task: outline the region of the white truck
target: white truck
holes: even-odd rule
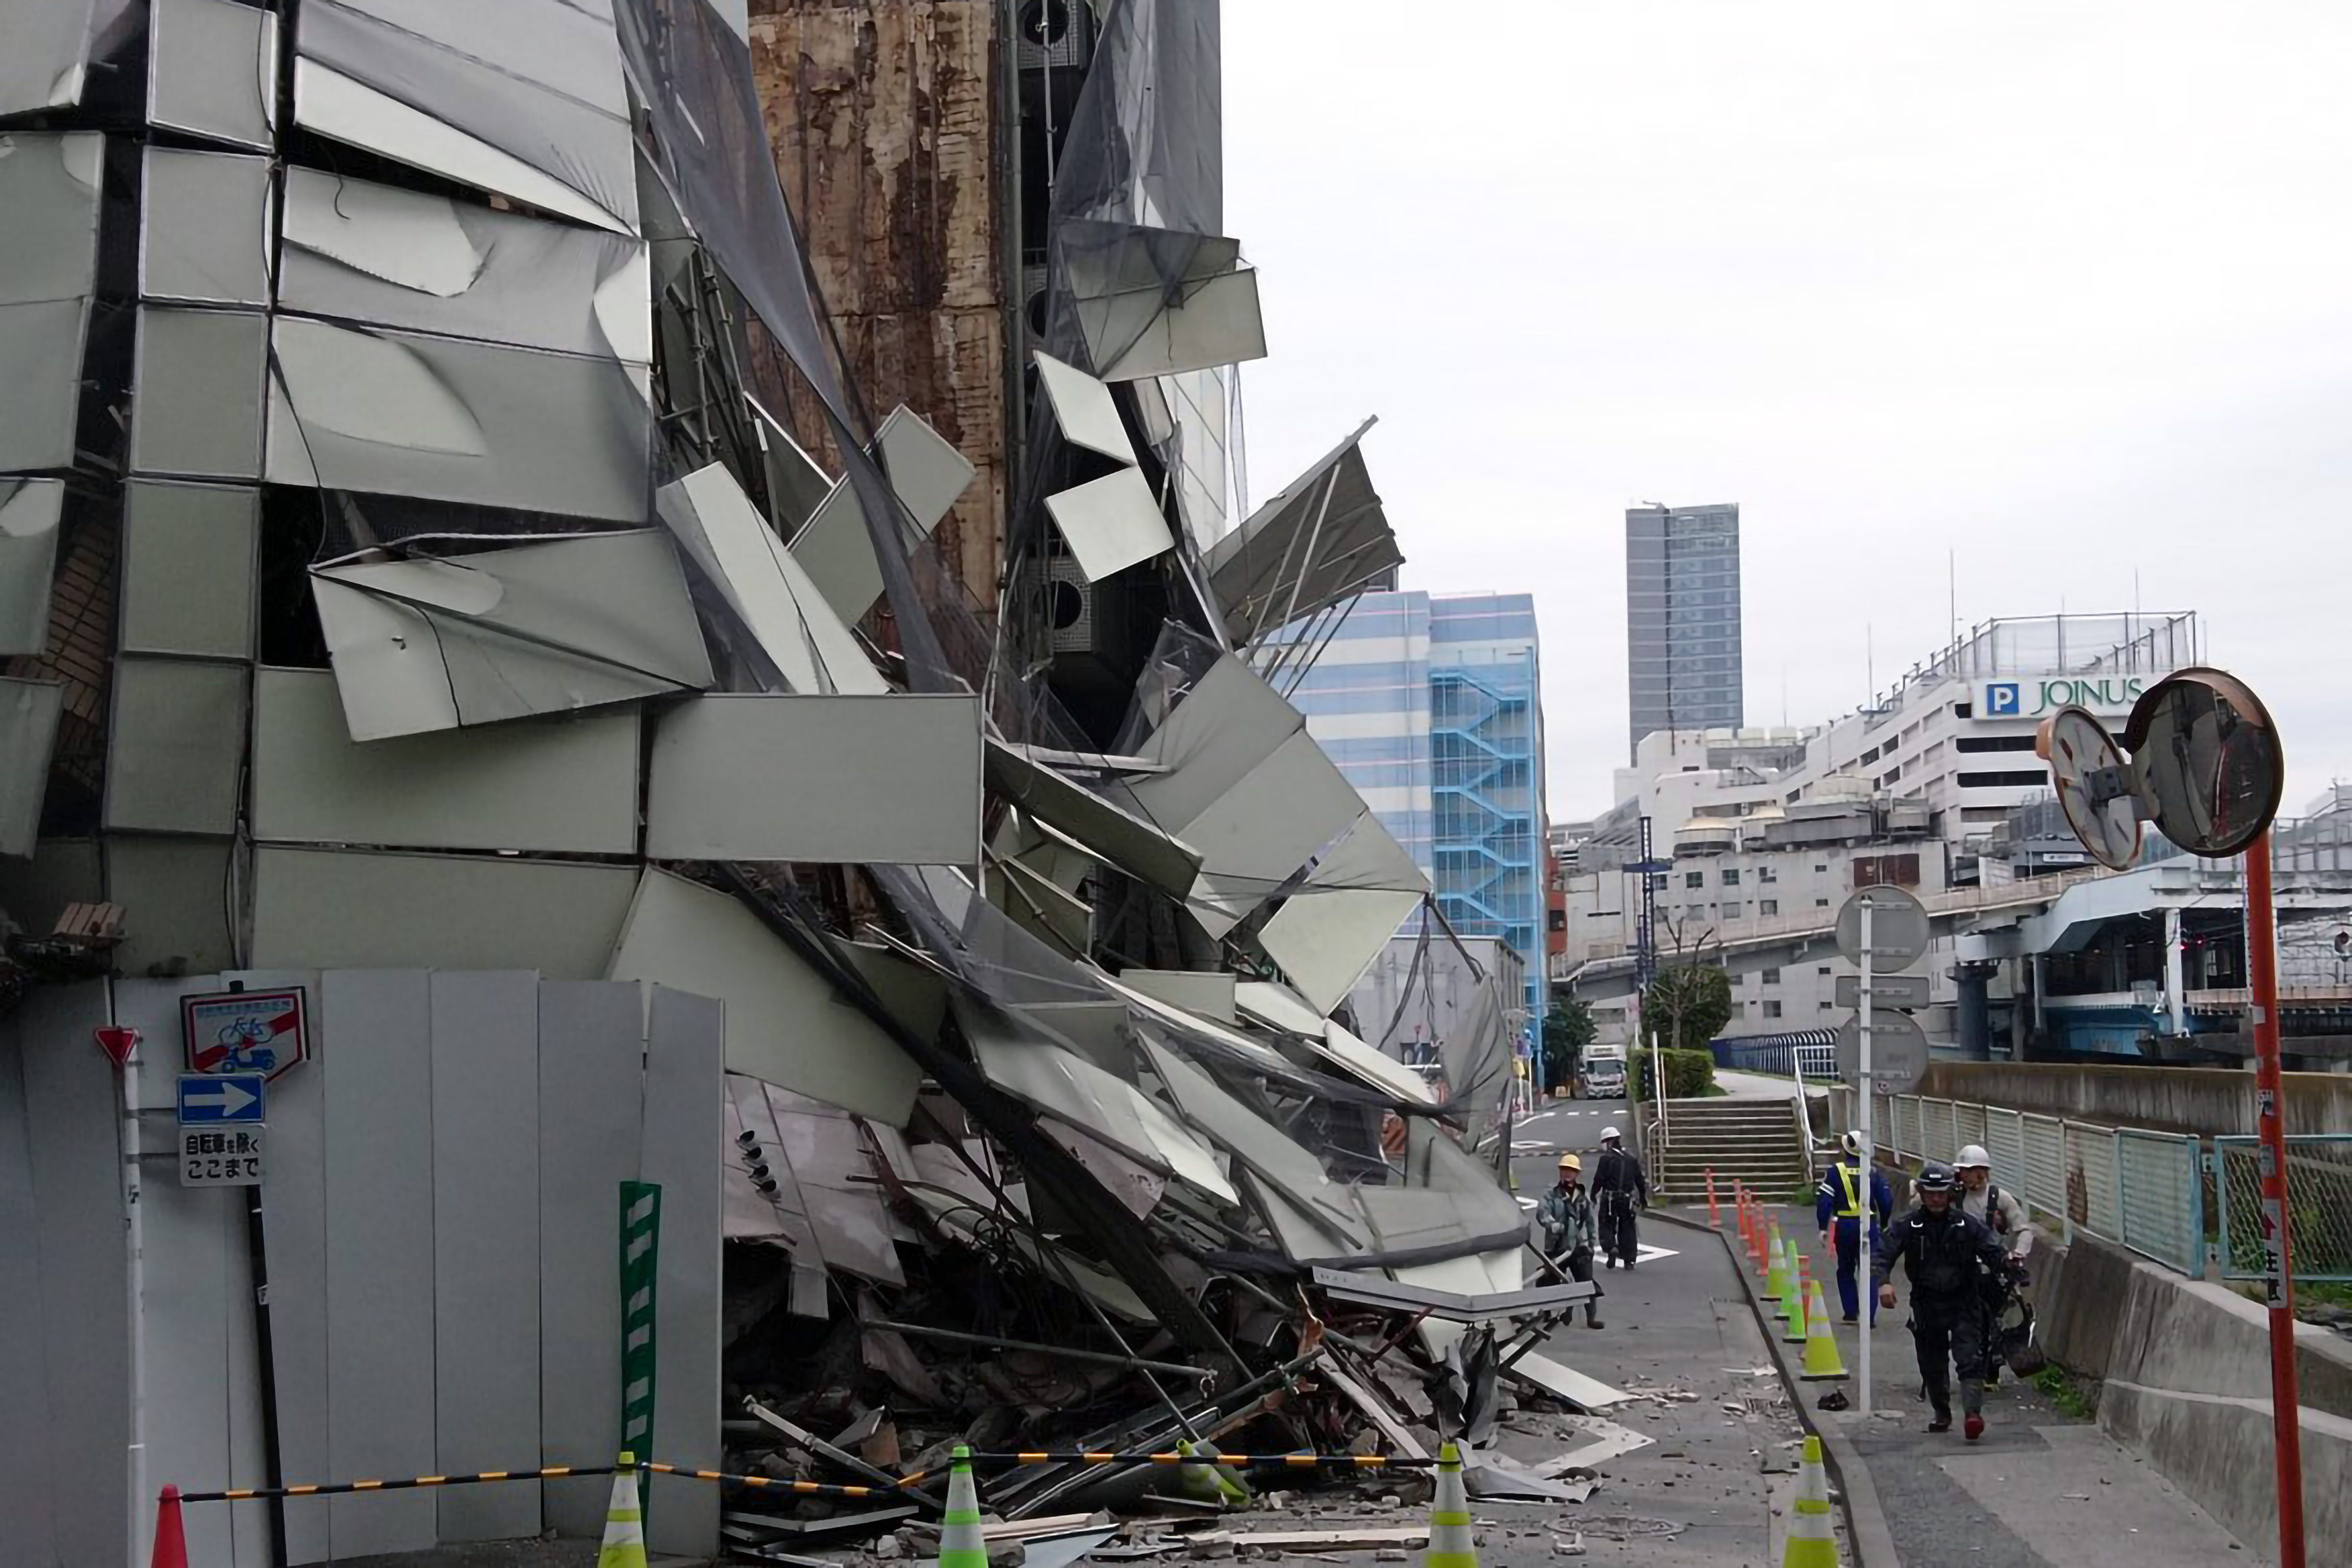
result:
[[[1591,1100],[1615,1100],[1624,1098],[1626,1091],[1626,1062],[1622,1054],[1611,1047],[1588,1047],[1581,1062],[1580,1092],[1581,1098]]]

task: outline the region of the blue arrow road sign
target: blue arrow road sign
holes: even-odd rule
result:
[[[265,1121],[266,1075],[260,1073],[238,1074],[184,1075],[178,1079],[178,1121],[181,1125],[257,1124]]]

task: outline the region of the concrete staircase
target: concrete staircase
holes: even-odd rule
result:
[[[1712,1169],[1719,1202],[1729,1203],[1735,1180],[1773,1201],[1787,1200],[1801,1190],[1809,1191],[1814,1178],[1808,1140],[1801,1129],[1794,1100],[1729,1097],[1668,1101],[1664,1133],[1649,1151],[1648,1170],[1654,1194],[1661,1203],[1705,1203],[1707,1169]]]

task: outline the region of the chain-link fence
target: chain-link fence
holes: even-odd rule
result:
[[[2080,1122],[1964,1101],[1903,1095],[1874,1098],[1874,1136],[1897,1160],[1950,1162],[1963,1146],[1980,1145],[1987,1152],[1995,1184],[2021,1200],[2034,1224],[2064,1238],[2078,1231],[2113,1241],[2194,1278],[2206,1273],[2208,1202],[2202,1145],[2195,1137]],[[2291,1141],[2329,1146],[2326,1154],[2311,1153],[2303,1175],[2314,1217],[2307,1222],[2302,1195],[2297,1207],[2297,1279],[2352,1278],[2352,1134]],[[2232,1226],[2244,1225],[2256,1275],[2260,1273],[2259,1205],[2251,1139],[2221,1139],[2217,1145],[2245,1145],[2242,1184],[2225,1151],[2221,1179],[2221,1209],[2233,1258],[2240,1253]],[[1834,1114],[1851,1126],[1853,1097],[1841,1088]],[[2315,1237],[2308,1251],[2300,1237]]]
[[[2293,1253],[2292,1270],[2295,1280],[2352,1281],[2352,1133],[2296,1135],[2287,1136],[2285,1173]],[[2261,1233],[2263,1215],[2261,1190],[2262,1148],[2254,1136],[2215,1137],[2215,1175],[2220,1214],[2220,1258],[2225,1279],[2261,1279],[2265,1271]]]

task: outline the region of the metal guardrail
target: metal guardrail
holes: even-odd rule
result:
[[[2352,1133],[2287,1135],[2285,1172],[2293,1249],[2293,1274],[2297,1281],[2352,1281]],[[2218,1253],[2222,1278],[2232,1279],[2264,1278],[2260,1180],[2262,1152],[2257,1137],[2231,1135],[2215,1138],[2214,1176],[2220,1215]]]
[[[2067,1240],[2077,1231],[2120,1245],[2194,1279],[2205,1277],[2208,1256],[2206,1162],[2201,1140],[2189,1136],[2065,1120],[1961,1100],[1902,1095],[1876,1097],[1874,1123],[1883,1148],[1899,1160],[1949,1162],[1968,1143],[1985,1148],[1996,1184],[2022,1201],[2032,1222]],[[2336,1230],[2317,1227],[2324,1240],[2308,1254],[2297,1247],[2297,1279],[2349,1279],[2352,1269],[2352,1134],[2310,1140],[2336,1144],[2336,1153],[2305,1173],[2313,1202],[2335,1219]],[[2222,1267],[2226,1279],[2261,1276],[2253,1138],[2213,1140],[2224,1151],[2220,1179],[2223,1235],[2234,1237]],[[1852,1125],[1852,1090],[1839,1088],[1839,1116]],[[2235,1241],[2234,1223],[2248,1227],[2244,1242]],[[2250,1258],[2248,1273],[2234,1271]]]

